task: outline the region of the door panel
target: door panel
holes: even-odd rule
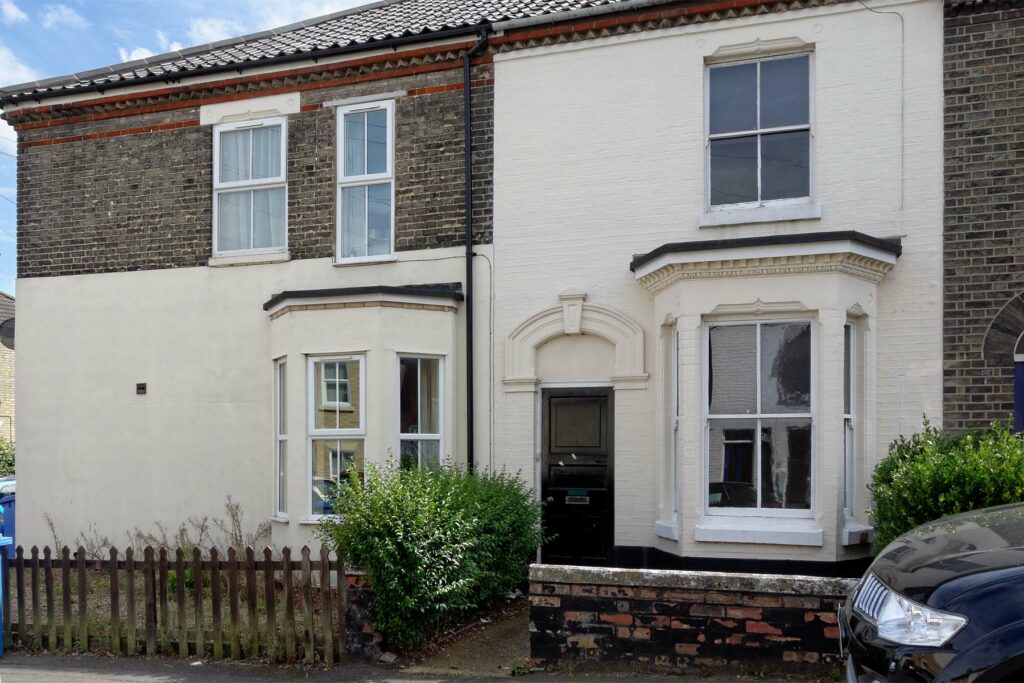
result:
[[[546,533],[554,538],[542,549],[542,562],[554,564],[606,565],[611,563],[613,552],[613,472],[612,393],[610,389],[551,389],[542,392],[542,495]]]

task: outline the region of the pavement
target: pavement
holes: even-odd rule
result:
[[[0,661],[0,683],[37,683],[41,681],[64,683],[233,683],[244,680],[248,683],[267,683],[335,681],[358,681],[368,683],[438,683],[450,681],[498,681],[513,678],[540,683],[564,680],[618,683],[625,679],[643,679],[644,683],[678,682],[681,678],[702,683],[732,683],[756,680],[760,683],[821,683],[832,679],[819,679],[802,675],[779,675],[754,669],[716,671],[713,675],[696,671],[681,676],[638,671],[630,666],[582,665],[563,672],[529,671],[526,667],[529,649],[529,625],[528,608],[524,601],[491,621],[462,634],[419,661],[400,661],[392,666],[355,662],[331,668],[295,666],[277,666],[256,662],[217,662],[159,657],[119,657],[96,655],[60,655],[8,653]]]

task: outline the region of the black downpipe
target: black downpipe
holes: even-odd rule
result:
[[[472,175],[473,170],[472,153],[472,110],[471,65],[472,58],[487,45],[488,39],[486,27],[481,32],[479,41],[465,53],[463,59],[464,99],[464,163],[465,185],[465,208],[466,314],[466,355],[467,369],[466,373],[467,403],[466,417],[467,421],[467,469],[472,472],[475,468],[474,455],[475,434],[474,421],[474,353],[473,334],[474,330],[473,301],[474,292],[473,281],[473,198]]]

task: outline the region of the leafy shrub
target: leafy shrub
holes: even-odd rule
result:
[[[9,476],[15,474],[15,444],[11,441],[4,438],[0,437],[0,476]]]
[[[528,565],[542,539],[540,528],[540,510],[529,488],[517,477],[504,472],[471,474],[449,465],[424,471],[369,467],[364,482],[358,477],[349,478],[331,503],[337,514],[322,521],[319,530],[321,540],[332,545],[351,563],[365,570],[373,590],[372,619],[391,647],[415,648],[446,624],[503,596],[526,581]]]
[[[876,504],[872,513],[876,529],[875,550],[879,551],[899,535],[921,524],[949,515],[990,506],[1024,501],[1024,438],[1012,431],[1008,425],[996,423],[986,430],[961,434],[953,434],[934,427],[925,420],[923,431],[908,438],[900,437],[890,447],[889,454],[876,466],[870,487]]]

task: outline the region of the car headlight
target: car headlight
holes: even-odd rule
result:
[[[936,610],[915,602],[893,592],[889,591],[878,615],[876,624],[879,637],[898,644],[931,646],[938,647],[943,645],[968,623],[965,617]]]

